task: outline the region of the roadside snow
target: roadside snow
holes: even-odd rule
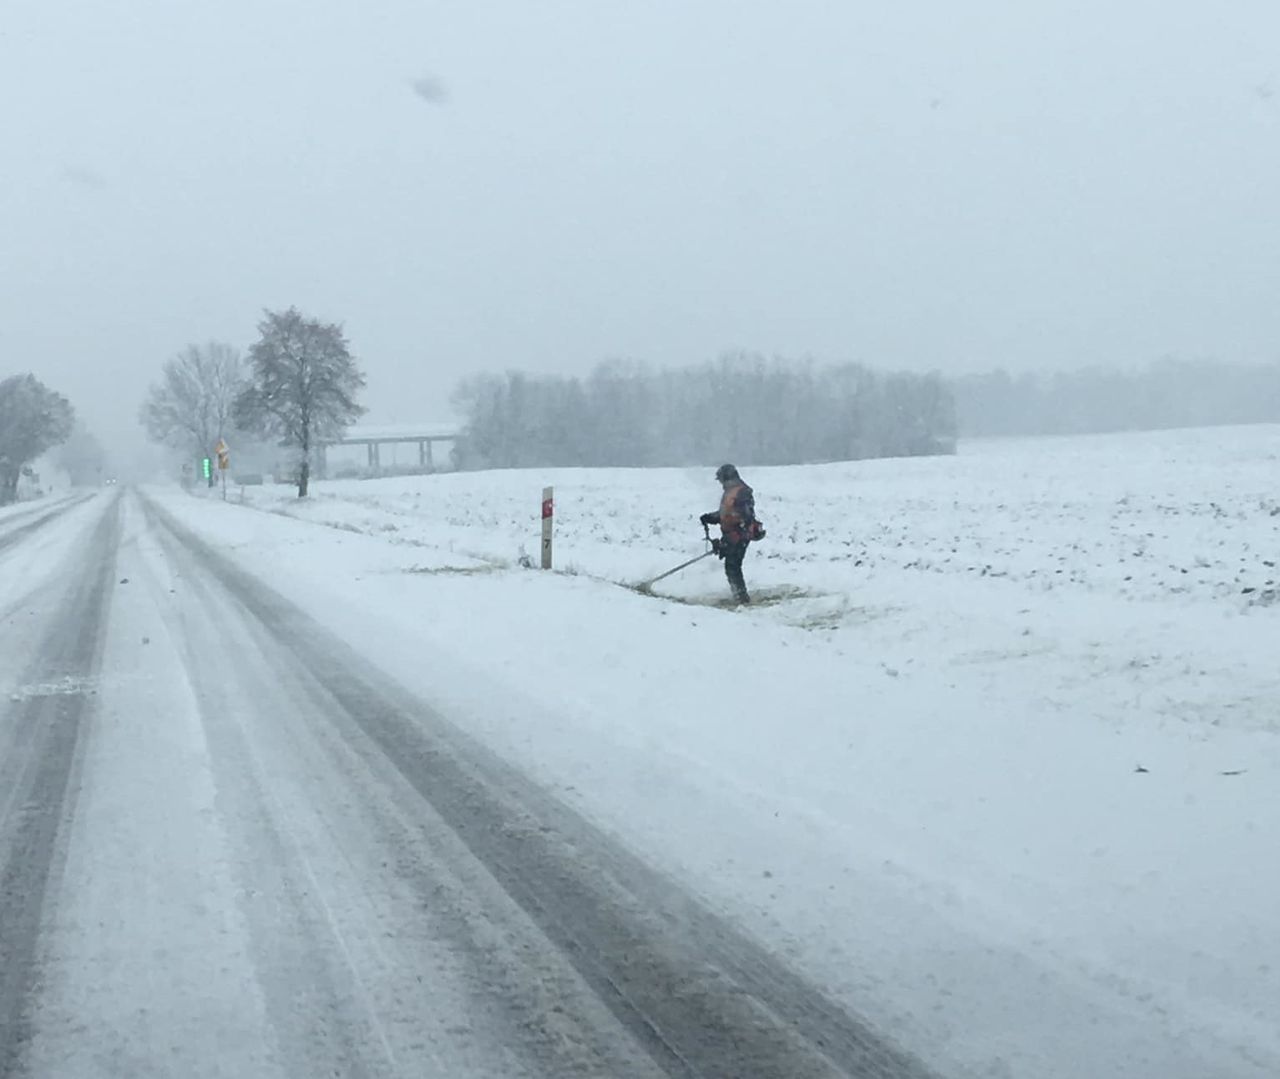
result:
[[[578,470],[488,473],[316,484],[314,498],[298,504],[284,488],[248,488],[246,507],[158,492],[164,507],[344,635],[400,679],[709,898],[932,1060],[1012,1076],[1259,1076],[1280,1073],[1280,925],[1275,837],[1280,826],[1280,674],[1277,670],[1280,427],[975,444],[957,458],[745,470],[770,536],[747,557],[748,582],[763,605],[739,612],[715,608],[728,590],[713,558],[663,582],[655,599],[615,586],[651,577],[702,549],[697,515],[716,503],[708,470]],[[537,559],[538,500],[544,483],[557,486],[557,574],[519,569],[522,553]]]
[[[97,517],[99,509],[96,499],[86,500],[83,505],[68,507],[62,514],[39,525],[33,536],[14,538],[14,534],[32,524],[42,515],[55,510],[66,499],[48,499],[0,510],[0,623],[24,628],[9,638],[18,644],[0,651],[0,686],[15,686],[39,645],[39,638],[26,628],[38,626],[41,609],[65,585],[68,575],[64,567],[83,542],[86,525]],[[19,685],[12,693],[22,694],[26,690]]]
[[[54,508],[71,497],[71,494],[63,493],[55,495],[52,494],[36,498],[20,500],[0,507],[0,525],[4,525],[12,519],[30,519],[41,513]]]

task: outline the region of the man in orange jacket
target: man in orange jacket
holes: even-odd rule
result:
[[[713,549],[724,559],[726,575],[736,601],[742,604],[750,604],[750,598],[745,585],[742,566],[747,549],[751,540],[762,537],[764,533],[755,516],[753,490],[743,482],[735,466],[725,463],[715,472],[715,478],[721,483],[723,491],[719,510],[701,515],[700,522],[705,525],[719,524],[722,534],[720,539],[713,541]]]

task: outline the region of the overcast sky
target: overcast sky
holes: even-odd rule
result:
[[[0,0],[0,375],[30,370],[70,396],[96,432],[115,441],[135,438],[137,404],[161,362],[189,342],[218,338],[246,348],[262,308],[290,306],[343,323],[369,378],[370,421],[398,422],[447,416],[449,390],[463,373],[510,367],[579,373],[606,356],[682,365],[734,348],[943,371],[1141,363],[1169,354],[1253,361],[1280,357],[1280,4],[1275,0],[905,0],[899,3],[793,0],[453,0]]]

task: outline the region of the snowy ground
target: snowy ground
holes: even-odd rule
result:
[[[245,506],[154,491],[159,505],[354,643],[390,674],[733,917],[849,1004],[939,1065],[995,1076],[1273,1076],[1280,1073],[1280,924],[1275,837],[1280,829],[1280,601],[1280,427],[975,444],[956,458],[746,471],[770,536],[748,555],[747,576],[761,606],[736,612],[715,606],[727,589],[712,558],[661,584],[655,599],[624,589],[700,551],[697,516],[717,501],[709,470],[511,472],[317,484],[311,500],[297,504],[285,488],[248,488]],[[556,575],[521,569],[522,555],[536,560],[540,488],[553,482],[557,492]]]
[[[6,1079],[99,1079],[103,1076],[266,1079],[307,1076],[469,1079],[658,1079],[662,1077],[931,1079],[933,1074],[694,896],[465,733],[421,696],[406,692],[330,630],[134,492],[99,492],[0,536],[0,584],[6,585],[0,622],[0,1071]]]

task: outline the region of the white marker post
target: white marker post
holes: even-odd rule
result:
[[[552,548],[553,526],[554,500],[552,487],[544,487],[542,494],[542,536],[541,569],[552,569]]]

